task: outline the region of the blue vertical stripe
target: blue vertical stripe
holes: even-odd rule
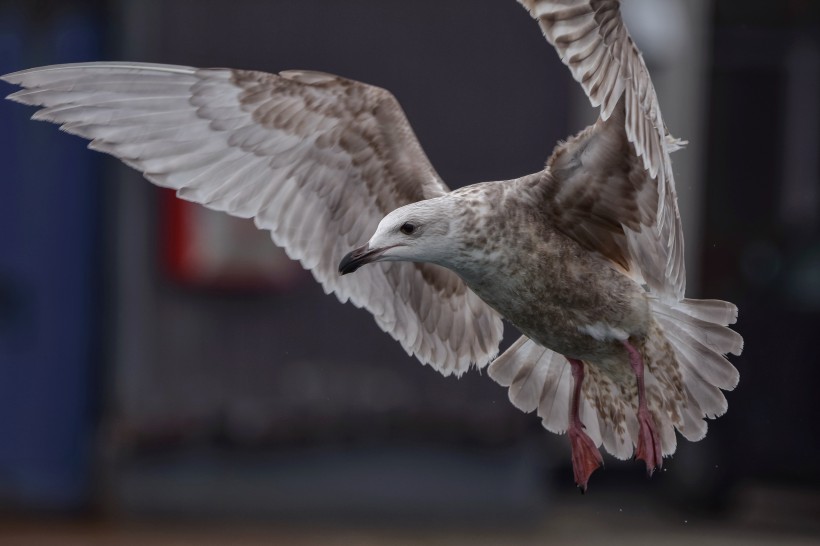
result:
[[[92,395],[96,304],[100,292],[94,266],[98,261],[98,156],[87,151],[82,140],[59,133],[53,126],[27,121],[33,110],[6,102],[0,106],[0,248],[0,499],[20,506],[55,509],[77,508],[87,501],[90,488],[90,466],[93,437]],[[102,28],[91,9],[61,9],[56,17],[39,18],[36,25],[19,12],[0,14],[0,73],[37,65],[92,60],[100,57]]]

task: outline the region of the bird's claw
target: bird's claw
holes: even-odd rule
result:
[[[582,494],[586,492],[588,481],[592,473],[598,468],[603,465],[603,460],[599,451],[589,436],[583,431],[582,426],[571,426],[568,432],[572,450],[572,461],[575,481]]]
[[[648,410],[643,411],[639,411],[638,420],[640,429],[639,434],[639,439],[636,448],[635,459],[645,461],[648,476],[651,477],[655,470],[662,467],[662,455],[660,443],[651,415]]]

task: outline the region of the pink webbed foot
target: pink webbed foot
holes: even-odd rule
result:
[[[645,392],[643,359],[639,351],[628,341],[623,341],[624,345],[629,354],[631,366],[636,377],[638,392],[639,404],[638,409],[639,437],[636,448],[635,458],[645,462],[648,475],[651,476],[656,469],[662,467],[662,454],[660,442],[651,413],[648,409]]]
[[[638,419],[640,428],[638,445],[636,446],[635,458],[645,462],[647,469],[647,474],[651,477],[654,471],[662,466],[662,454],[659,437],[655,429],[651,414],[647,411],[639,411]]]
[[[575,482],[583,494],[586,491],[589,478],[596,469],[603,465],[603,459],[598,449],[588,435],[583,431],[581,426],[571,425],[568,431],[572,452],[572,460]]]
[[[583,429],[584,427],[580,419],[579,413],[581,392],[584,375],[584,363],[578,359],[568,358],[571,368],[574,384],[570,408],[568,434],[572,451],[572,461],[575,481],[583,494],[586,490],[589,478],[592,473],[604,463],[599,451],[592,440]]]

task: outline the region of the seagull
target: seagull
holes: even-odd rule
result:
[[[407,353],[444,374],[459,376],[474,366],[508,389],[510,401],[524,412],[536,412],[547,430],[569,436],[575,483],[585,492],[591,474],[603,463],[600,446],[617,458],[643,460],[650,476],[676,448],[676,431],[692,442],[705,437],[708,419],[728,410],[723,391],[735,388],[740,375],[724,355],[741,353],[744,339],[727,326],[735,322],[738,308],[726,301],[686,299],[683,238],[670,155],[685,144],[668,133],[647,68],[622,19],[618,0],[520,0],[599,112],[598,121],[557,146],[542,171],[512,180],[478,183],[451,192],[430,163],[395,97],[383,89],[330,74],[296,70],[273,73],[124,62],[100,62],[47,66],[4,75],[2,79],[23,88],[7,98],[40,108],[32,118],[60,124],[62,130],[91,140],[89,148],[115,156],[159,186],[173,188],[181,198],[252,221],[314,276],[326,292],[371,312],[380,328],[397,340]],[[518,328],[523,335],[496,359],[503,331],[502,317]]]

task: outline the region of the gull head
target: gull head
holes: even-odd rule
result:
[[[445,264],[452,249],[452,242],[450,238],[452,223],[452,202],[446,196],[414,203],[398,208],[383,218],[369,241],[346,255],[339,264],[339,271],[342,275],[354,272],[362,266],[371,263],[385,261],[404,261],[427,262]]]

